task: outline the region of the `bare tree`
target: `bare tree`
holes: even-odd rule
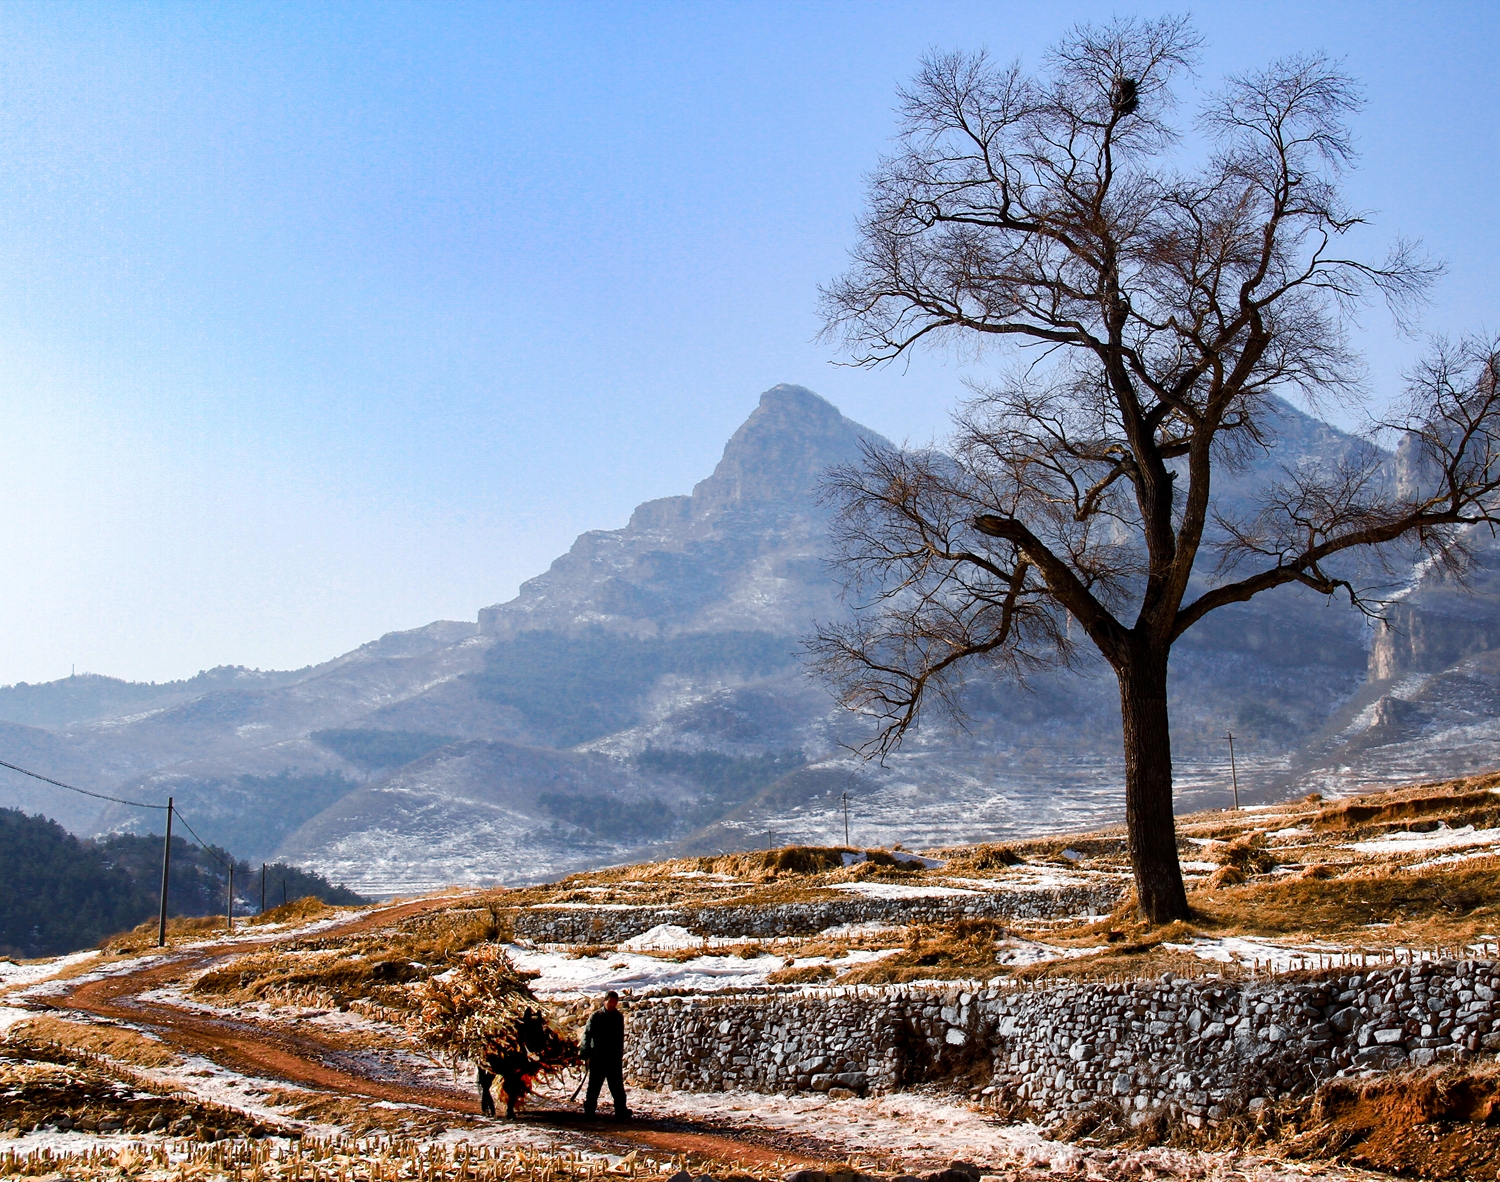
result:
[[[1438,272],[1403,242],[1379,265],[1340,256],[1335,245],[1364,219],[1342,203],[1338,182],[1352,155],[1345,119],[1359,105],[1355,84],[1323,56],[1296,57],[1230,81],[1201,108],[1192,145],[1173,122],[1172,77],[1191,67],[1199,39],[1181,18],[1074,29],[1050,55],[1048,78],[994,65],[981,53],[932,56],[901,98],[905,120],[897,151],[875,173],[851,269],[823,293],[828,331],[841,335],[856,364],[882,365],[929,341],[1029,347],[992,386],[976,387],[945,453],[878,451],[832,478],[839,562],[863,601],[851,624],[824,627],[812,648],[846,704],[879,720],[869,754],[890,752],[929,706],[958,710],[961,684],[974,672],[1016,677],[1074,660],[1085,637],[1117,674],[1123,719],[1128,843],[1142,915],[1159,923],[1189,914],[1176,848],[1167,692],[1173,643],[1211,610],[1293,583],[1379,611],[1373,588],[1354,579],[1346,551],[1402,562],[1423,553],[1459,570],[1466,559],[1465,531],[1494,521],[1499,468],[1495,345],[1444,346],[1414,378],[1407,409],[1384,426],[1405,436],[1400,470],[1375,446],[1333,467],[1284,473],[1251,514],[1230,515],[1213,494],[1213,474],[1275,448],[1276,397],[1283,392],[1359,405],[1359,366],[1344,333],[1351,312],[1376,293],[1403,319]]]

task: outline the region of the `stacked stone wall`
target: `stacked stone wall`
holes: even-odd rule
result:
[[[539,905],[513,913],[514,935],[538,943],[615,944],[663,924],[677,925],[702,936],[762,938],[809,935],[843,924],[876,923],[942,923],[965,919],[1034,920],[1084,914],[1108,914],[1120,901],[1124,889],[1117,883],[1105,882],[1095,885],[984,892],[913,898],[881,898],[841,892],[841,898],[767,905],[725,903],[690,906],[626,906],[618,907]]]
[[[845,1087],[857,1092],[885,1092],[923,1082],[952,1081],[1030,1108],[1047,1122],[1104,1102],[1136,1122],[1164,1110],[1198,1127],[1283,1095],[1304,1094],[1334,1074],[1430,1064],[1500,1050],[1500,964],[1468,961],[1255,982],[1171,978],[1115,984],[1058,984],[1036,989],[946,985],[876,987],[641,1000],[630,1006],[629,1068],[641,1082],[699,1092],[729,1089],[787,1092]]]

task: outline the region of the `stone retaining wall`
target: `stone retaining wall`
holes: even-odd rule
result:
[[[1121,901],[1124,886],[1108,881],[1095,886],[1067,886],[910,898],[881,898],[841,892],[842,898],[772,905],[734,904],[683,906],[606,907],[539,905],[513,913],[514,935],[538,943],[616,944],[665,923],[679,926],[703,936],[767,938],[810,935],[838,925],[876,922],[897,924],[950,922],[962,919],[1046,919],[1085,914],[1107,914]]]
[[[1037,989],[934,985],[642,1000],[630,1005],[627,1067],[641,1082],[699,1092],[736,1088],[768,1092],[846,1088],[881,1093],[924,1081],[989,1081],[989,1094],[1030,1107],[1046,1123],[1104,1101],[1136,1122],[1163,1110],[1198,1127],[1284,1094],[1303,1094],[1336,1073],[1426,1064],[1500,1049],[1500,964],[1468,961],[1342,973],[1314,979],[1247,982],[1163,979],[1119,984],[1059,984]]]

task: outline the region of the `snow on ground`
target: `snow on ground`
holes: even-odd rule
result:
[[[1022,967],[1050,961],[1088,956],[1105,950],[1107,945],[1078,948],[1058,947],[1017,937],[1012,937],[998,944],[996,963],[1003,966]]]
[[[8,960],[0,960],[0,990],[31,984],[98,957],[101,953],[94,949],[27,963],[19,963]]]
[[[1404,868],[1410,871],[1477,860],[1494,858],[1500,856],[1500,852],[1492,848],[1476,848],[1468,852],[1454,853],[1423,861]]]
[[[609,990],[643,993],[672,989],[706,992],[764,986],[770,974],[788,966],[805,967],[832,963],[842,968],[855,966],[892,954],[895,950],[852,950],[835,961],[827,957],[808,957],[791,960],[764,952],[752,957],[701,955],[678,961],[623,950],[598,956],[577,956],[558,951],[507,945],[505,950],[519,970],[539,973],[531,986],[539,996],[559,998],[582,994],[600,994]]]
[[[1226,964],[1235,963],[1248,967],[1257,964],[1272,971],[1283,972],[1300,967],[1311,967],[1312,963],[1335,964],[1358,954],[1345,947],[1317,942],[1293,945],[1274,941],[1241,937],[1206,938],[1199,937],[1187,943],[1165,943],[1163,947],[1192,954],[1202,960]]]
[[[838,924],[823,929],[820,935],[833,938],[857,938],[883,935],[904,930],[904,925],[885,922],[870,921],[866,922]]]
[[[1243,937],[1199,938],[1184,944],[1165,943],[1164,947],[1190,953],[1204,960],[1220,963],[1236,963],[1248,967],[1258,964],[1264,970],[1278,972],[1307,968],[1332,967],[1354,967],[1372,961],[1382,964],[1441,960],[1445,954],[1442,950],[1414,947],[1403,944],[1384,945],[1373,952],[1315,941],[1304,944],[1292,944]],[[1464,947],[1477,956],[1500,955],[1500,938],[1486,935]],[[1376,928],[1390,925],[1369,925]]]
[[[704,939],[685,928],[671,924],[660,924],[643,933],[622,942],[619,946],[620,950],[631,951],[662,950],[670,951],[701,947],[704,943]]]
[[[540,973],[531,986],[540,995],[549,996],[631,990],[636,992],[665,988],[706,990],[763,985],[768,974],[785,966],[784,958],[765,953],[747,959],[736,956],[697,956],[683,962],[624,951],[598,956],[578,956],[506,945],[506,952],[521,971]]]
[[[958,877],[943,877],[942,882],[948,884],[964,887],[971,887],[986,891],[994,891],[1003,889],[1005,885],[992,879],[982,879]]]
[[[33,991],[33,987],[39,986],[57,974],[87,963],[100,955],[98,950],[86,951],[20,964],[10,960],[0,960],[0,996],[8,995],[11,1000],[21,1000]],[[29,1009],[0,1005],[0,1038],[16,1023],[34,1015]]]
[[[1097,884],[1101,879],[1117,879],[1130,877],[1130,870],[1081,869],[1032,865],[1022,865],[1011,868],[1003,881],[995,881],[993,889],[1006,890],[1023,889],[1045,889]]]
[[[1055,1176],[1191,1178],[1212,1182],[1301,1182],[1310,1174],[1306,1165],[1251,1158],[1232,1150],[1200,1153],[1163,1148],[1142,1150],[1094,1149],[1049,1140],[1035,1124],[1009,1124],[952,1096],[925,1091],[911,1091],[860,1099],[831,1100],[822,1095],[776,1096],[742,1092],[695,1093],[631,1091],[631,1108],[647,1118],[684,1120],[812,1137],[829,1146],[832,1155],[863,1161],[896,1159],[907,1170],[942,1168],[955,1159],[974,1162],[990,1173],[1022,1167],[1051,1171]],[[1317,1163],[1317,1175],[1328,1180],[1370,1176],[1358,1171]]]
[[[1441,823],[1436,830],[1428,832],[1399,832],[1375,839],[1353,843],[1344,848],[1372,854],[1432,851],[1442,849],[1457,849],[1476,846],[1500,844],[1500,828],[1477,830],[1471,825],[1456,829]]]
[[[973,890],[949,887],[919,886],[896,883],[874,882],[833,883],[828,889],[845,891],[877,899],[908,899],[974,895],[979,893]]]
[[[67,992],[81,984],[131,972],[182,949],[202,950],[229,944],[242,944],[246,938],[246,931],[224,933],[209,939],[178,945],[171,949],[151,952],[103,964],[93,971],[80,973],[75,970],[99,958],[99,949],[89,950],[22,964],[0,959],[0,995],[16,1003],[31,998],[55,996]],[[310,921],[259,925],[249,931],[252,935],[303,936],[314,934],[336,924],[361,919],[374,909],[339,910],[331,916]],[[34,1015],[32,1010],[12,1006],[0,1006],[0,1036],[17,1022]],[[172,1004],[189,1005],[186,1000],[173,999]]]

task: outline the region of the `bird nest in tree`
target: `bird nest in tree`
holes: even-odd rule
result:
[[[529,1095],[537,1076],[558,1071],[581,1061],[576,1041],[557,1030],[532,992],[526,980],[497,945],[485,945],[463,953],[456,969],[422,983],[419,993],[418,1037],[422,1043],[456,1069],[467,1061],[500,1078],[509,1111]]]

